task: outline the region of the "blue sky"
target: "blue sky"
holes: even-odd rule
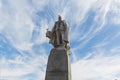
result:
[[[70,45],[71,49],[70,51],[70,55],[72,74],[72,80],[109,80],[120,79],[120,0],[50,0],[0,0],[0,80],[45,80],[45,74],[47,61],[50,50],[53,48],[49,43],[48,45],[49,39],[45,37],[46,30],[48,27],[50,31],[54,24],[57,19],[58,15],[61,15],[66,22],[70,29]]]

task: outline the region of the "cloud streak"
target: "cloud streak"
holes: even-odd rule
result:
[[[109,56],[103,55],[107,53],[106,52],[98,51],[95,52],[92,52],[96,54],[97,55],[91,55],[88,57],[87,58],[89,59],[83,59],[79,60],[76,62],[72,64],[72,74],[73,80],[81,80],[79,79],[84,80],[109,80],[120,79],[120,74],[119,76],[120,72],[120,62],[119,60],[120,56],[116,54],[116,55],[113,56],[113,55],[110,56],[110,54],[112,54],[116,53],[114,52],[109,53]],[[93,58],[90,58],[91,57]]]
[[[14,60],[7,60],[4,58],[2,58],[0,63],[1,66],[0,66],[0,69],[1,69],[1,75],[0,75],[1,76],[0,79],[5,79],[5,80],[9,80],[9,78],[13,78],[13,79],[18,77],[18,79],[15,80],[19,80],[19,78],[24,78],[25,80],[28,80],[24,78],[25,75],[34,74],[37,75],[38,77],[35,78],[34,76],[34,79],[36,79],[37,80],[38,77],[39,77],[39,79],[41,79],[42,80],[44,78],[45,75],[44,75],[45,73],[44,72],[45,72],[45,68],[44,67],[46,67],[46,63],[47,61],[46,60],[47,60],[47,58],[46,55],[41,55],[41,56],[35,56],[34,60],[33,58],[30,59],[30,58],[28,59],[28,58],[26,58],[24,59],[24,57],[17,57]],[[26,76],[26,77],[30,77],[30,76]],[[41,76],[39,77],[39,75]],[[7,78],[7,79],[6,79]]]

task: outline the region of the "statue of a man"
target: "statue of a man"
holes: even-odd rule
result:
[[[69,40],[68,36],[69,38],[69,33],[68,35],[69,31],[68,33],[69,30],[67,26],[67,25],[64,20],[61,19],[61,16],[59,16],[58,19],[58,21],[56,21],[52,29],[52,31],[47,31],[46,35],[50,40],[50,42],[48,43],[50,43],[55,47],[62,46],[62,45],[66,47],[66,49],[69,42],[68,38]]]

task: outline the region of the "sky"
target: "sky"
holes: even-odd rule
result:
[[[61,15],[63,20],[65,20],[67,24],[70,29],[70,54],[71,68],[72,80],[116,80],[114,79],[120,80],[120,0],[0,0],[0,80],[45,80],[45,75],[48,57],[51,49],[53,48],[45,34],[47,29],[51,30],[53,26],[55,21],[57,21],[58,15]]]

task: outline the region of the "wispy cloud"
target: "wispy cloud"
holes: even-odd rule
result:
[[[47,66],[46,65],[47,60],[46,62],[47,58],[46,55],[43,55],[39,56],[35,56],[33,60],[33,58],[29,59],[31,58],[17,57],[13,60],[7,60],[3,57],[1,60],[0,64],[1,66],[0,65],[1,73],[0,77],[1,75],[0,79],[10,80],[9,79],[9,78],[13,78],[13,79],[18,77],[18,79],[16,80],[19,80],[19,78],[24,78],[25,74],[27,76],[25,77],[30,77],[29,74],[33,74],[38,76],[39,75],[40,75],[39,79],[43,79],[45,75],[44,71],[45,73],[45,68],[43,68]],[[33,78],[37,80],[38,77],[34,78],[36,77]],[[26,78],[25,80],[27,80]]]
[[[91,55],[90,55],[87,60],[86,58],[84,59],[78,60],[77,62],[72,64],[72,74],[73,80],[81,80],[79,79],[84,80],[109,80],[120,79],[120,74],[119,76],[120,72],[120,62],[119,60],[120,56],[116,54],[117,55],[111,55],[110,57],[110,54],[115,54],[115,52],[113,52],[109,53],[109,56],[108,56],[104,54],[108,54],[106,52],[102,51],[95,51],[94,53],[97,55],[92,55],[92,59],[91,57],[90,59]],[[117,49],[116,51],[118,51]]]
[[[32,1],[30,2],[22,0],[18,2],[18,0],[13,1],[15,2],[7,1],[1,1],[1,4],[3,4],[1,8],[0,15],[1,19],[0,20],[1,21],[0,24],[1,24],[0,26],[3,27],[0,32],[10,39],[11,43],[16,47],[22,48],[22,45],[29,45],[30,43],[30,41],[32,37],[32,32],[34,28],[35,27],[36,27],[35,23],[31,20],[33,20],[33,17],[38,10],[39,8],[39,11],[43,9],[43,8],[46,4],[46,1],[36,1],[38,2]],[[44,36],[43,35],[43,30],[41,30],[40,33],[40,35]],[[44,21],[40,21],[41,25],[45,27],[45,25],[42,25],[42,22]],[[43,29],[45,29],[44,27]]]

